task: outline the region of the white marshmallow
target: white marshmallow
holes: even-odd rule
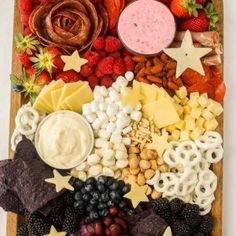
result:
[[[114,177],[114,171],[112,169],[105,167],[104,166],[102,173],[103,171],[103,175],[108,176]]]
[[[88,165],[92,166],[98,164],[99,163],[101,158],[96,154],[92,154],[88,156],[87,161]]]
[[[98,165],[91,166],[88,171],[88,175],[91,177],[95,177],[102,173],[103,168],[102,167],[99,163]]]
[[[104,97],[101,95],[103,94],[97,93],[95,94],[94,95],[94,100],[98,102],[99,102],[99,103],[104,101]]]
[[[122,138],[122,141],[124,145],[129,146],[131,143],[131,138],[125,137],[126,138]]]
[[[115,166],[116,165],[116,161],[114,159],[110,160],[107,160],[103,159],[102,162],[103,166],[108,167]]]
[[[134,78],[134,73],[131,71],[129,71],[125,73],[125,77],[129,82],[133,80]]]
[[[98,148],[102,148],[103,146],[106,142],[107,141],[101,138],[97,138],[99,139],[95,139],[95,147]]]
[[[109,141],[105,141],[107,142],[104,142],[102,149],[103,151],[106,150],[110,149],[112,146],[111,142]]]
[[[104,129],[100,129],[98,132],[99,137],[100,137],[105,140],[108,140],[110,138],[111,134],[112,133],[108,132]]]
[[[115,152],[113,150],[109,149],[105,150],[103,150],[103,158],[106,160],[110,160],[108,161],[113,160],[114,160]]]
[[[93,92],[94,95],[100,94],[101,95],[104,97],[106,97],[108,95],[108,91],[105,86],[96,86]]]
[[[110,141],[114,143],[120,143],[122,140],[122,136],[121,135],[117,133],[113,133],[111,136]]]
[[[87,177],[87,176],[86,172],[82,171],[79,171],[77,175],[77,179],[78,178],[83,181],[86,181]]]
[[[106,112],[109,117],[111,117],[115,115],[116,115],[116,114],[119,109],[118,105],[116,104],[109,104],[107,109]]]
[[[104,101],[102,102],[100,102],[99,105],[99,110],[102,111],[106,111],[106,110],[108,106],[108,104]]]
[[[95,113],[93,113],[89,115],[86,115],[85,119],[86,117],[86,119],[89,123],[93,123],[96,119],[97,117]]]
[[[100,119],[96,118],[96,120],[92,123],[92,127],[96,130],[97,130],[101,127],[102,123],[102,121]]]
[[[89,102],[88,104],[84,104],[82,107],[82,111],[83,115],[90,115],[92,112],[91,104]]]
[[[120,150],[116,151],[115,159],[116,158],[117,160],[121,160],[129,158],[128,157],[127,150],[126,152],[122,151],[118,151]]]
[[[109,90],[109,96],[111,100],[111,101],[116,102],[114,101],[119,101],[120,100],[120,96],[116,90],[114,88],[110,87]]]
[[[132,112],[133,108],[131,106],[127,105],[128,106],[123,107],[123,112],[127,114],[130,114]]]
[[[116,122],[117,119],[115,115],[113,116],[111,116],[109,120],[111,122]]]
[[[113,146],[115,150],[124,151],[122,152],[127,152],[127,150],[124,144],[122,143],[115,143],[117,144],[113,144],[115,145]]]
[[[99,103],[97,101],[93,100],[91,103],[91,108],[92,112],[97,112],[99,109],[99,105],[98,107]]]
[[[116,166],[120,169],[122,169],[128,166],[128,164],[129,164],[127,159],[125,160],[119,160],[116,162]]]
[[[136,111],[140,111],[142,108],[142,107],[141,103],[138,103],[135,108]]]
[[[101,111],[97,113],[97,115],[101,122],[104,123],[108,121],[108,117],[106,113]]]
[[[106,128],[107,132],[111,132],[110,133],[114,132],[116,128],[116,124],[112,122],[110,122],[108,123]]]
[[[127,126],[129,127],[124,128],[122,132],[124,135],[125,135],[132,131],[132,127],[131,126]]]
[[[127,87],[128,83],[127,79],[125,77],[121,76],[119,76],[116,81],[120,86],[122,88]]]
[[[97,149],[95,149],[94,153],[101,157],[102,157],[103,151],[103,149],[101,148]]]
[[[142,117],[142,113],[138,111],[133,111],[131,114],[131,119],[132,119],[136,121],[140,121]]]

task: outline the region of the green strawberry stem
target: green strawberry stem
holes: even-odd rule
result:
[[[198,10],[202,9],[203,8],[201,4],[196,3],[196,0],[182,0],[181,4],[189,14],[191,16],[197,17],[198,15]]]
[[[217,29],[217,24],[219,21],[219,15],[214,6],[212,3],[208,3],[210,4],[207,4],[206,8],[204,9],[210,21],[209,26],[209,30],[213,31]]]

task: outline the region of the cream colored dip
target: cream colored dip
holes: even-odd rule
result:
[[[42,120],[40,124],[36,133],[35,143],[37,151],[41,157],[46,163],[55,168],[62,169],[68,169],[72,168],[76,166],[80,163],[85,160],[92,150],[94,143],[94,139],[93,132],[90,126],[84,118],[80,115],[74,112],[68,111],[60,111],[51,114]]]

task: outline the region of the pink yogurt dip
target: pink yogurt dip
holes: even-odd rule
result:
[[[134,53],[145,55],[154,55],[158,53],[169,46],[173,40],[175,35],[176,30],[176,26],[174,17],[170,11],[167,6],[155,0],[139,0],[132,3],[125,8],[121,14],[119,18],[118,25],[118,33],[120,38],[123,43],[128,49]]]

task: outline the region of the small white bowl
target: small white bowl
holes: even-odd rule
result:
[[[92,129],[90,125],[84,117],[78,113],[71,111],[65,110],[61,110],[63,111],[58,111],[50,114],[43,119],[38,126],[35,136],[35,146],[38,153],[41,159],[48,165],[54,168],[59,169],[66,170],[74,168],[85,161],[92,151],[94,147],[94,134]],[[78,162],[72,166],[68,166],[64,167],[60,166],[60,164],[56,165],[54,165],[44,157],[40,151],[40,147],[38,145],[40,137],[40,132],[41,128],[45,122],[49,119],[54,116],[56,116],[59,114],[71,114],[75,116],[76,115],[78,119],[79,119],[87,126],[89,135],[91,136],[91,142],[90,147],[87,148],[88,150],[87,154],[86,154],[82,160],[78,160]],[[50,145],[50,144],[51,143],[47,144]]]

